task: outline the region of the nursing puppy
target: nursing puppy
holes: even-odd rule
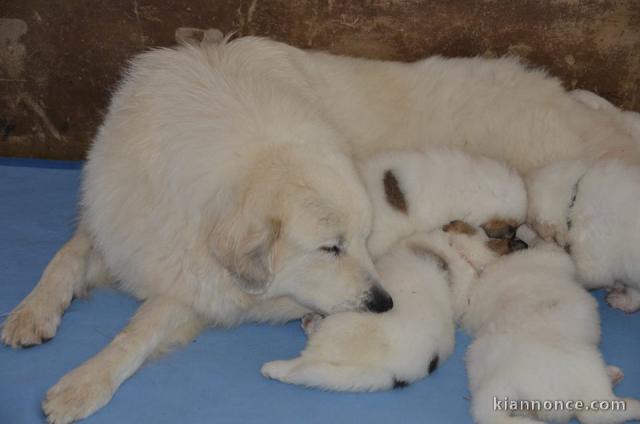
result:
[[[307,345],[299,357],[294,359],[269,362],[262,367],[262,373],[267,377],[289,383],[340,391],[372,391],[405,386],[431,373],[450,356],[453,350],[455,327],[449,289],[450,270],[461,265],[455,261],[447,261],[441,252],[451,249],[443,231],[438,230],[429,234],[416,235],[400,241],[385,255],[376,262],[376,267],[385,283],[384,287],[394,299],[394,309],[383,314],[374,314],[349,312],[334,314],[323,319],[317,316],[310,320],[302,320],[309,337]]]
[[[636,205],[640,195],[640,167],[632,166],[613,160],[601,160],[592,164],[582,161],[565,161],[550,165],[532,173],[527,180],[529,191],[529,221],[547,240],[554,240],[567,249],[575,261],[579,280],[587,288],[607,287],[610,291],[606,299],[610,305],[628,313],[640,309],[640,254],[637,247],[640,243],[640,230]]]
[[[598,349],[600,337],[599,319],[596,302],[576,281],[575,269],[570,257],[555,244],[541,242],[533,248],[502,257],[489,247],[487,238],[479,231],[473,235],[461,234],[451,235],[451,243],[478,272],[479,277],[470,287],[466,297],[468,305],[462,316],[462,326],[475,338],[466,355],[466,361],[472,398],[471,413],[478,424],[565,422],[575,417],[583,423],[618,423],[640,418],[640,401],[625,398],[626,409],[617,411],[571,410],[566,409],[532,411],[495,408],[495,401],[533,401],[538,400],[581,401],[591,408],[591,401],[621,401],[612,391],[612,383],[623,377],[617,367],[607,367]]]
[[[526,220],[527,196],[523,180],[515,170],[503,163],[489,158],[469,154],[457,149],[431,148],[424,152],[406,151],[379,153],[358,163],[360,173],[373,203],[373,221],[372,232],[366,244],[374,258],[387,251],[391,245],[415,232],[429,232],[457,219],[462,219],[469,224],[481,226],[491,238],[513,238],[517,227]]]

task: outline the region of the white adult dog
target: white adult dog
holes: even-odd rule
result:
[[[438,251],[450,248],[447,239],[441,229],[431,233],[416,235],[403,240],[392,247],[389,253],[381,257],[375,264],[385,282],[385,287],[394,299],[394,309],[383,314],[348,312],[334,314],[323,319],[317,315],[303,321],[309,340],[303,352],[297,358],[266,363],[261,369],[264,376],[289,383],[340,391],[373,391],[405,386],[431,373],[450,356],[454,348],[455,322],[450,298],[448,270],[459,265],[445,259]]]
[[[494,250],[487,248],[487,237],[478,230],[475,234],[451,234],[451,242],[480,276],[469,288],[466,298],[468,304],[462,316],[462,326],[475,337],[466,357],[472,402],[471,410],[474,421],[480,424],[559,422],[567,422],[574,416],[584,423],[620,423],[640,418],[640,402],[634,399],[620,399],[612,392],[612,384],[622,378],[622,372],[616,367],[606,366],[598,349],[600,327],[596,301],[577,283],[573,261],[561,248],[552,243],[540,242],[534,248],[499,258]],[[565,401],[562,407],[544,409],[542,401]],[[539,400],[541,407],[522,402]],[[621,407],[618,401],[625,401],[625,408]],[[608,407],[600,402],[610,402]]]
[[[14,311],[6,321],[1,340],[12,346],[35,344],[54,336],[61,316],[73,296],[103,282],[118,279],[125,290],[146,301],[127,328],[104,351],[62,379],[48,393],[43,405],[50,422],[63,423],[85,417],[108,402],[116,388],[159,348],[187,340],[206,324],[230,325],[249,320],[284,321],[314,309],[328,312],[367,307],[383,310],[392,306],[389,297],[375,286],[375,272],[364,244],[370,230],[370,205],[350,159],[393,148],[420,148],[430,145],[453,145],[505,160],[523,172],[561,158],[616,156],[637,159],[638,153],[627,130],[608,115],[597,112],[568,96],[558,81],[539,71],[528,70],[512,59],[444,59],[436,57],[410,64],[355,59],[305,51],[264,39],[249,37],[230,42],[214,42],[151,51],[135,57],[113,98],[107,116],[94,141],[84,173],[81,216],[76,234],[55,256],[32,293]]]
[[[84,172],[80,225],[74,237],[61,249],[46,270],[36,289],[9,315],[1,338],[13,347],[35,344],[54,336],[62,314],[73,297],[104,281],[119,280],[123,289],[145,302],[127,327],[103,351],[60,380],[47,394],[42,406],[51,423],[66,423],[85,417],[108,402],[119,385],[149,357],[168,346],[188,341],[205,325],[231,326],[246,321],[284,322],[313,310],[327,314],[360,308],[382,313],[392,307],[392,300],[377,283],[378,278],[365,244],[371,228],[371,204],[350,157],[345,153],[343,137],[322,118],[322,112],[306,101],[303,88],[291,83],[288,77],[295,70],[280,63],[269,50],[257,57],[240,42],[209,49],[190,47],[152,51],[135,58],[92,147]]]
[[[583,161],[576,160],[559,162],[542,168],[530,174],[527,181],[529,189],[529,221],[546,239],[554,240],[567,249],[575,261],[580,282],[587,288],[610,288],[607,300],[610,305],[626,312],[633,312],[640,308],[640,254],[637,248],[640,243],[640,226],[635,202],[640,198],[640,167],[628,165],[616,160],[600,160],[593,164]]]

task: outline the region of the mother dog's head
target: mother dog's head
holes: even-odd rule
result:
[[[370,201],[350,159],[330,146],[285,144],[264,146],[250,153],[246,168],[237,170],[238,177],[229,185],[230,189],[216,197],[213,229],[210,234],[209,243],[212,254],[232,275],[236,284],[245,292],[265,298],[288,296],[309,308],[326,314],[349,310],[365,310],[383,312],[393,308],[392,298],[380,287],[377,274],[365,245],[371,228],[372,214]]]

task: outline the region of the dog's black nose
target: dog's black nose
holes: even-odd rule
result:
[[[365,305],[366,309],[372,312],[378,313],[382,313],[387,311],[393,308],[393,301],[391,297],[387,292],[380,288],[375,285],[369,292]]]
[[[527,243],[517,238],[512,238],[514,239],[509,240],[509,252],[513,252],[526,249],[529,247]]]

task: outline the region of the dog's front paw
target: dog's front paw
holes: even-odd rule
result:
[[[292,366],[291,361],[285,360],[279,360],[277,361],[273,361],[266,363],[262,366],[261,371],[262,375],[270,379],[273,379],[285,382],[287,382],[287,377],[290,371]]]
[[[66,375],[48,391],[42,404],[42,408],[50,424],[67,424],[89,416],[97,410],[107,404],[113,395],[114,391],[112,380],[108,373],[95,370],[89,364],[85,364]]]
[[[37,345],[54,337],[60,322],[60,313],[48,310],[51,308],[42,308],[36,307],[28,303],[23,303],[11,312],[5,322],[1,337],[2,342],[14,348],[25,347]]]

